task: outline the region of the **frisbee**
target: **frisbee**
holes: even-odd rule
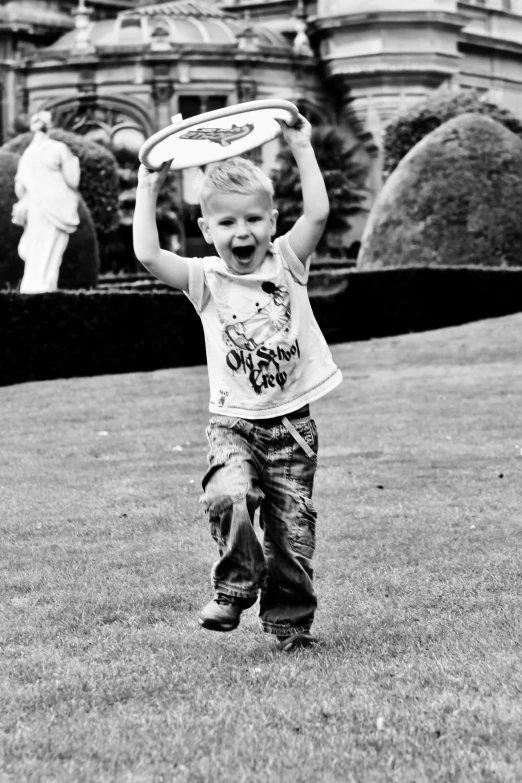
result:
[[[298,117],[298,110],[294,104],[285,100],[274,99],[247,102],[204,113],[185,120],[179,115],[172,118],[174,124],[159,131],[145,141],[139,152],[139,159],[147,168],[157,170],[168,160],[172,160],[171,168],[176,170],[200,166],[235,156],[262,145],[278,136],[282,131],[276,119],[281,119],[289,125],[294,125]]]

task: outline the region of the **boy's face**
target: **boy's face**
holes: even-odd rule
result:
[[[267,252],[271,238],[276,230],[277,211],[271,207],[268,195],[261,193],[246,194],[231,192],[213,192],[207,199],[203,214],[198,223],[205,239],[209,244],[213,243],[219,255],[225,262],[231,271],[237,274],[245,274],[253,272],[260,266]]]

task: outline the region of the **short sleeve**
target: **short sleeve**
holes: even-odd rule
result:
[[[306,285],[308,281],[310,266],[310,262],[311,258],[309,256],[304,265],[291,248],[288,237],[290,235],[286,234],[277,239],[274,244],[279,253],[284,265],[287,266],[293,278],[301,285]]]
[[[210,293],[206,283],[205,274],[204,259],[193,257],[188,260],[188,289],[184,292],[199,313],[205,309],[210,297]]]

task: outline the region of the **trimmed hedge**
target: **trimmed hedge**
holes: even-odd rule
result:
[[[9,338],[0,341],[0,385],[57,378],[141,371],[205,363],[203,332],[199,318],[186,296],[176,291],[150,293],[109,291],[60,292],[31,296],[6,292],[0,293],[0,332]],[[311,296],[314,312],[329,344],[435,329],[522,311],[522,269],[448,268],[422,268],[394,269],[366,272],[347,272],[343,275],[324,273],[324,293]]]
[[[522,139],[488,116],[464,114],[445,123],[427,136],[409,152],[387,181],[375,201],[365,228],[357,267],[364,270],[382,267],[439,264],[443,265],[520,266],[522,257]]]
[[[386,127],[383,142],[383,174],[386,179],[411,149],[427,135],[444,123],[460,115],[470,113],[488,116],[499,123],[522,139],[522,122],[517,116],[489,100],[485,100],[483,94],[476,90],[462,90],[450,93],[445,87],[435,91],[426,98],[414,104],[410,109],[394,118]]]
[[[314,313],[329,344],[366,340],[449,327],[484,319],[504,316],[522,311],[522,268],[493,269],[472,266],[468,267],[407,267],[365,271],[352,271],[347,273],[343,285],[339,281],[335,292],[311,297]]]
[[[183,294],[174,291],[150,293],[85,291],[79,292],[57,292],[37,295],[22,295],[8,292],[0,294],[0,330],[10,338],[0,342],[0,385],[35,380],[153,370],[159,368],[203,363],[205,359],[201,323],[193,307]]]

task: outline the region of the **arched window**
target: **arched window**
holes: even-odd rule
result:
[[[52,110],[55,125],[64,129],[86,136],[111,147],[117,142],[118,145],[130,143],[134,150],[140,138],[142,142],[151,135],[153,131],[151,120],[145,108],[134,101],[122,98],[106,96],[93,96],[87,103],[80,98],[69,98],[47,104],[44,108]]]

